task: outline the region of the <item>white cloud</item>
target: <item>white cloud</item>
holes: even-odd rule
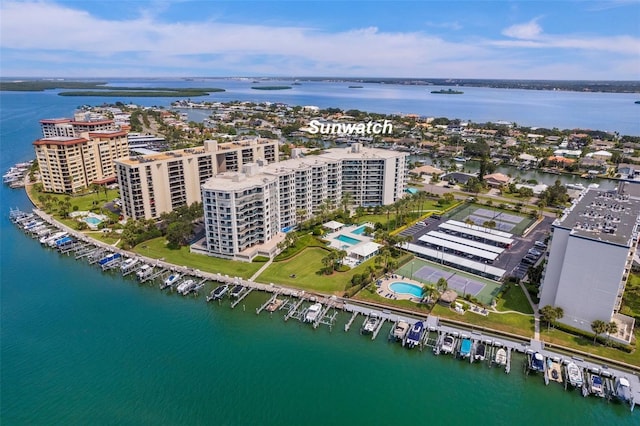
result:
[[[602,55],[592,60],[605,75],[609,66],[617,72],[628,67],[616,65],[609,58],[618,54],[618,65],[626,58],[637,59],[640,55],[640,40],[631,36],[603,37],[551,36],[543,32],[536,19],[504,29],[503,33],[512,39],[492,40],[476,37],[455,42],[421,31],[382,31],[377,27],[355,28],[346,31],[332,32],[301,26],[281,26],[233,24],[214,19],[191,22],[168,22],[158,19],[155,14],[141,11],[138,17],[121,20],[101,19],[85,11],[47,2],[27,2],[1,1],[0,6],[0,47],[3,53],[2,70],[3,75],[41,75],[49,69],[60,69],[62,63],[70,64],[65,74],[105,76],[126,74],[137,75],[314,75],[487,78],[555,78],[539,59],[523,53],[531,49],[572,49]],[[561,64],[553,66],[590,69],[583,64]],[[633,78],[636,74],[612,74],[607,78]],[[584,72],[573,78],[592,78]],[[42,64],[41,70],[24,64]],[[536,70],[546,74],[535,75]]]
[[[504,29],[502,32],[503,35],[514,38],[519,39],[533,40],[539,38],[542,33],[542,29],[537,22],[539,18],[535,18],[527,23],[513,25],[509,27]]]

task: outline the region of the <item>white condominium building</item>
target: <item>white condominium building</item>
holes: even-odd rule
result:
[[[340,204],[344,193],[349,192],[355,205],[372,205],[391,204],[403,195],[407,173],[404,153],[371,148],[365,149],[357,145],[350,148],[332,149],[321,155],[297,158],[260,167],[256,164],[247,165],[242,169],[243,173],[222,173],[202,184],[202,198],[205,215],[206,236],[204,242],[191,249],[216,256],[250,261],[257,255],[273,256],[278,251],[273,239],[282,238],[281,230],[285,232],[325,208],[329,210],[337,208]],[[362,176],[357,178],[354,173],[356,166]],[[346,179],[349,183],[348,189],[343,188]],[[345,163],[349,165],[345,173]]]
[[[76,136],[50,136],[38,140],[33,143],[40,171],[44,191],[58,193],[74,193],[81,192],[93,183],[102,184],[116,181],[115,159],[128,155],[127,132],[110,130],[95,130],[88,132],[83,132]]]
[[[117,177],[120,188],[123,212],[126,217],[136,219],[158,218],[163,212],[169,212],[182,205],[201,201],[201,185],[208,179],[219,173],[242,170],[244,164],[259,162],[264,164],[278,161],[278,141],[258,138],[222,143],[205,140],[204,147],[192,148],[147,155],[121,158],[116,161]]]
[[[106,131],[111,131],[120,130],[115,125],[113,120],[109,119],[83,120],[67,118],[58,118],[54,119],[46,119],[40,120],[41,128],[44,138],[59,137],[79,137],[83,132]]]
[[[638,242],[638,227],[640,223],[640,200],[618,191],[599,191],[591,189],[583,193],[565,213],[562,217],[554,222],[549,255],[540,291],[540,306],[549,305],[562,308],[565,314],[559,321],[576,328],[591,332],[591,323],[596,320],[617,322],[619,331],[613,338],[628,343],[631,339],[634,323],[633,318],[618,313]]]

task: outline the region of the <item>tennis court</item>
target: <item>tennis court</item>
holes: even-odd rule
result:
[[[434,268],[430,266],[424,266],[414,273],[412,277],[431,282],[435,284],[440,278],[446,279],[448,283],[448,287],[461,294],[469,294],[476,296],[485,286],[483,283],[461,276],[456,272],[452,273]]]
[[[451,219],[463,222],[467,220],[471,220],[477,225],[481,226],[488,221],[494,221],[496,225],[495,229],[502,231],[520,235],[536,220],[527,216],[522,216],[497,209],[493,209],[482,207],[478,204],[463,204],[463,205],[447,214],[447,219]]]

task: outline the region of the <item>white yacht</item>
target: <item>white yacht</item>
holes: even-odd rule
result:
[[[375,330],[377,326],[379,323],[379,318],[377,314],[373,313],[366,319],[366,320],[363,325],[362,330],[362,334],[372,334]]]
[[[410,327],[408,323],[404,321],[398,321],[393,330],[393,334],[392,336],[394,340],[398,341],[402,341],[407,333],[407,332],[409,328]]]
[[[186,295],[194,289],[196,285],[195,281],[191,279],[187,279],[179,284],[177,288],[177,292],[183,295]]]
[[[164,281],[162,287],[163,288],[171,287],[176,284],[179,279],[181,275],[177,273],[171,273]]]
[[[569,384],[575,387],[581,387],[583,384],[583,377],[581,369],[573,362],[569,362],[566,367],[567,375],[567,379]]]
[[[138,280],[142,280],[148,277],[153,273],[153,269],[150,265],[146,264],[145,264],[141,266],[141,268],[136,272],[136,276]]]
[[[450,335],[448,335],[444,337],[443,342],[441,348],[441,352],[446,354],[450,354],[454,352],[456,343],[456,338]]]
[[[503,348],[499,348],[496,352],[494,358],[494,362],[499,365],[506,365],[507,361],[507,353],[505,349]]]
[[[316,321],[318,318],[321,312],[322,308],[322,304],[320,303],[315,303],[309,307],[306,313],[304,320],[304,322],[308,322],[312,323]]]
[[[120,266],[120,268],[121,272],[125,272],[129,270],[139,262],[139,260],[135,258],[127,258]]]

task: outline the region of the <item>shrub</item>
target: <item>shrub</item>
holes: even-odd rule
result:
[[[255,263],[262,263],[266,262],[270,260],[270,258],[265,256],[256,256],[253,260],[252,262]]]

